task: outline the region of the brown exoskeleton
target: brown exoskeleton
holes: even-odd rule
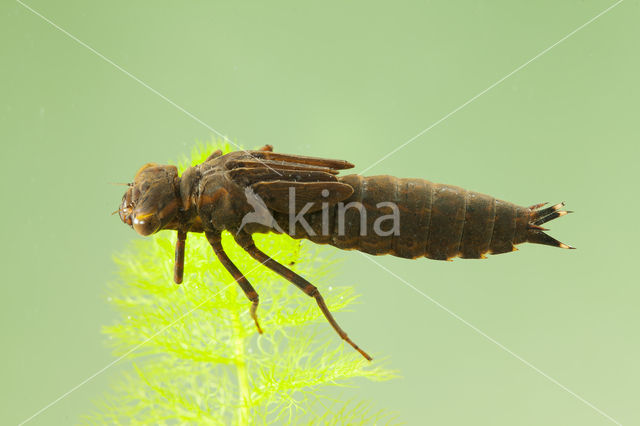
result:
[[[422,179],[404,179],[386,175],[366,177],[355,175],[337,176],[340,170],[351,168],[352,164],[345,161],[275,153],[268,144],[259,150],[234,152],[224,155],[218,150],[197,166],[189,168],[179,177],[176,167],[150,163],[139,169],[123,198],[119,210],[120,218],[144,237],[164,229],[176,230],[178,234],[175,255],[174,281],[181,284],[183,277],[185,240],[188,232],[204,232],[217,257],[238,283],[251,302],[250,313],[258,330],[262,334],[256,312],[259,300],[254,288],[227,256],[221,244],[221,231],[229,231],[241,247],[260,263],[279,274],[315,299],[322,312],[339,335],[367,359],[372,358],[354,343],[335,321],[317,288],[302,277],[274,260],[255,246],[252,234],[269,232],[286,233],[296,239],[304,238],[316,243],[329,244],[342,249],[355,249],[374,255],[388,254],[411,259],[422,257],[450,261],[453,257],[484,258],[486,253],[496,254],[514,251],[516,244],[528,242],[566,248],[573,248],[548,236],[540,225],[569,212],[560,210],[564,203],[542,209],[543,204],[523,207],[454,186],[433,183]],[[382,229],[382,223],[392,221],[391,228]]]

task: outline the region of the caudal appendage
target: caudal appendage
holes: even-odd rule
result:
[[[530,207],[530,210],[532,210],[528,226],[527,238],[527,242],[546,245],[553,246],[565,249],[575,249],[575,247],[570,246],[555,239],[545,233],[548,229],[541,226],[542,224],[573,212],[571,211],[560,210],[565,206],[564,202],[545,208],[541,208],[548,203],[537,204]]]

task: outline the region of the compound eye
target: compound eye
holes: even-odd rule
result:
[[[147,214],[142,214],[134,215],[132,222],[132,226],[136,232],[143,236],[147,236],[152,234],[158,230],[160,226],[160,221],[155,213],[149,213]]]
[[[142,172],[143,172],[147,169],[154,167],[158,167],[159,165],[156,163],[147,163],[140,168],[135,175],[134,180],[135,183]]]

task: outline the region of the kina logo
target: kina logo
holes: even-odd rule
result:
[[[285,233],[280,227],[274,218],[264,202],[250,187],[246,187],[244,191],[247,201],[254,210],[244,215],[237,233],[239,233],[246,224],[254,223],[263,225],[271,228],[281,233]]]

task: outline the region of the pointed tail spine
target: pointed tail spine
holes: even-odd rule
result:
[[[538,204],[530,207],[531,213],[527,231],[527,242],[552,246],[568,249],[575,249],[575,247],[570,246],[555,239],[545,233],[548,229],[542,227],[541,225],[552,220],[573,212],[571,211],[560,210],[564,207],[565,203],[563,202],[546,208],[541,208],[548,203],[544,203]]]

